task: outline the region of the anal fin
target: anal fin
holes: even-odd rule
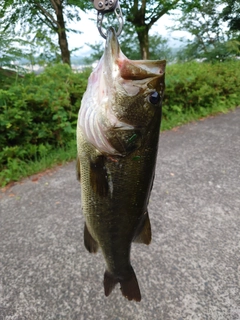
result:
[[[134,240],[134,242],[141,243],[145,243],[143,244],[149,245],[151,241],[151,226],[149,216],[147,211],[144,215],[142,220],[139,226],[138,227]]]
[[[98,249],[98,243],[94,240],[89,231],[85,222],[84,231],[84,244],[86,249],[91,253],[96,253]]]

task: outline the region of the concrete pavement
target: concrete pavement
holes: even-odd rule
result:
[[[233,112],[186,125],[161,134],[158,161],[155,181],[149,205],[150,220],[152,225],[153,239],[150,247],[139,244],[133,244],[131,258],[139,283],[142,295],[141,303],[131,302],[123,298],[117,286],[108,299],[104,295],[102,282],[105,267],[101,253],[90,255],[85,249],[83,243],[83,219],[80,208],[80,188],[75,176],[75,163],[70,163],[42,175],[31,177],[0,193],[0,320],[53,320],[58,319],[81,320],[154,320],[240,320],[240,107]]]

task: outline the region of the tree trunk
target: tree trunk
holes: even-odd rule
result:
[[[161,1],[155,1],[158,4],[155,8],[154,11],[151,9],[151,5],[154,1],[142,0],[133,0],[131,1],[125,1],[128,12],[126,19],[133,24],[137,33],[140,46],[141,53],[142,59],[149,59],[149,32],[151,28],[163,15],[167,13],[171,10],[176,8],[179,1],[181,0]]]
[[[138,31],[137,30],[138,38],[140,45],[141,56],[143,60],[148,60],[149,58],[149,31],[147,26],[145,24],[144,30],[143,27]]]
[[[58,29],[57,34],[58,32],[58,41],[61,52],[61,56],[63,64],[64,63],[68,63],[66,64],[71,65],[70,58],[70,50],[69,52],[67,37],[65,29],[65,23],[63,13],[63,8],[62,1],[58,0],[54,1],[56,5],[55,10],[57,19]]]
[[[132,14],[128,17],[128,21],[132,23],[135,27],[135,29],[137,33],[140,46],[141,55],[142,59],[149,59],[149,29],[150,29],[148,25],[145,21],[146,15],[146,0],[142,0],[141,2],[141,6],[139,9],[139,2],[138,0],[134,0],[134,4],[132,8]]]

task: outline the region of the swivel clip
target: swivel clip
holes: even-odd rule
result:
[[[119,26],[117,31],[116,34],[118,36],[121,34],[123,27],[124,22],[122,13],[120,5],[118,0],[93,0],[93,3],[95,8],[98,12],[97,17],[97,27],[101,36],[102,36],[105,40],[107,36],[103,29],[103,23],[104,15],[107,13],[114,12],[118,20]]]

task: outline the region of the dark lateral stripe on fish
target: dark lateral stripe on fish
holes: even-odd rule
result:
[[[108,184],[107,171],[105,165],[105,157],[103,156],[98,156],[94,162],[92,160],[90,163],[90,183],[92,188],[95,193],[101,197],[106,197],[108,194],[109,185]]]
[[[118,282],[119,284],[120,282],[120,288],[124,297],[131,301],[132,300],[139,302],[141,301],[141,295],[137,279],[134,271],[132,267],[129,268],[131,268],[127,278],[126,277],[122,279],[117,277],[113,275],[109,272],[105,270],[104,277],[104,286],[105,296],[109,296],[112,291]]]

